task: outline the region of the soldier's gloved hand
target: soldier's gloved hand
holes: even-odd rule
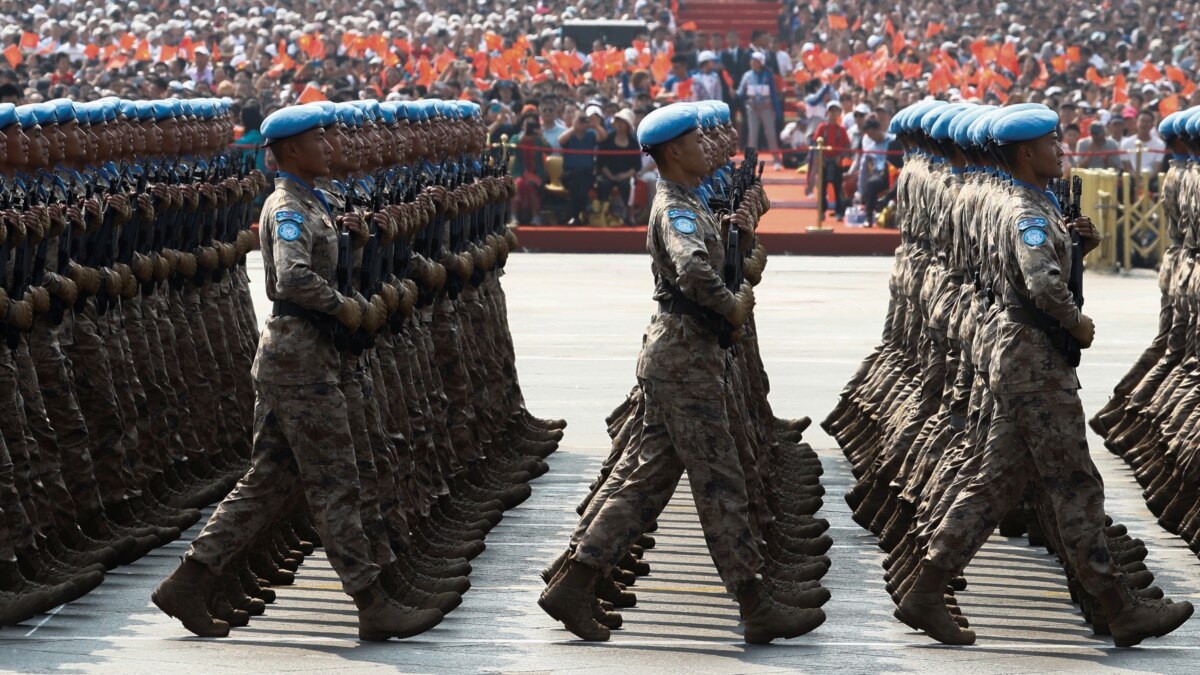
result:
[[[7,317],[8,311],[10,304],[9,298],[6,289],[0,284],[0,317]]]
[[[369,230],[364,225],[359,215],[355,213],[348,213],[338,218],[339,225],[347,230],[352,236],[354,249],[357,250],[363,248],[369,239]]]
[[[104,280],[102,286],[105,293],[113,300],[119,298],[123,290],[125,282],[125,276],[119,268],[125,266],[117,264],[112,268],[106,268],[103,270]]]
[[[369,333],[374,333],[387,322],[388,310],[385,301],[380,295],[373,295],[371,299],[365,306],[362,318],[362,328]]]
[[[130,300],[137,296],[139,289],[139,285],[137,277],[134,274],[130,273],[122,276],[122,285],[120,293],[121,297],[126,300]]]
[[[76,263],[71,262],[68,268],[68,278],[74,282],[79,290],[89,295],[94,295],[99,291],[100,283],[100,278],[97,270],[89,267],[84,267]]]
[[[174,270],[176,259],[175,252],[168,250],[164,250],[153,256],[154,270],[154,279],[159,282],[165,281]]]
[[[1079,324],[1068,332],[1079,342],[1082,349],[1087,349],[1092,345],[1095,335],[1095,326],[1093,320],[1087,315],[1081,314]]]
[[[49,219],[49,236],[54,237],[60,236],[65,229],[66,225],[66,208],[61,204],[53,204],[48,207]]]
[[[186,278],[190,279],[196,274],[197,268],[197,261],[195,255],[190,253],[180,252],[178,256],[176,267],[176,271]]]
[[[755,302],[753,288],[749,283],[743,283],[740,289],[735,295],[735,304],[733,310],[725,316],[735,328],[739,328],[745,324],[749,317],[754,307]]]
[[[402,293],[399,310],[406,317],[411,315],[419,298],[419,289],[413,280],[407,278],[402,280],[400,288]]]
[[[214,270],[218,267],[220,260],[217,252],[212,246],[205,246],[197,249],[197,257],[196,255],[197,264],[202,268],[208,270]]]
[[[373,213],[371,217],[381,236],[380,246],[384,246],[395,240],[398,235],[398,228],[395,222],[389,213],[385,211]]]
[[[386,283],[381,286],[379,295],[383,300],[386,308],[389,315],[395,312],[399,309],[401,302],[401,292],[396,286]]]
[[[20,213],[19,219],[25,231],[25,238],[31,246],[35,246],[40,243],[45,233],[45,229],[42,217],[39,212],[32,211]]]
[[[221,267],[225,269],[230,269],[235,265],[238,255],[238,251],[233,243],[220,242],[216,246]]]
[[[144,224],[149,224],[153,222],[155,218],[155,210],[151,196],[146,194],[141,194],[137,196],[139,212],[138,210],[139,220]]]
[[[50,295],[46,288],[38,286],[27,289],[23,301],[29,303],[35,313],[40,314],[47,312],[50,308]]]
[[[333,316],[344,326],[351,331],[357,330],[360,326],[362,322],[362,310],[358,300],[352,297],[345,297]]]
[[[45,278],[45,284],[50,293],[64,304],[68,306],[73,306],[78,296],[78,287],[71,279],[51,272],[47,272]]]
[[[753,256],[746,260],[743,271],[745,278],[751,285],[756,286],[761,282],[762,274],[762,269],[758,262]]]
[[[113,223],[121,226],[129,220],[131,213],[131,209],[128,198],[124,195],[110,195],[105,199],[106,207],[110,209],[114,209],[114,214]]]
[[[161,183],[159,183],[152,186],[150,193],[154,200],[160,205],[169,205],[172,200],[172,195],[168,185]]]
[[[135,253],[132,262],[131,267],[134,275],[139,282],[146,283],[150,282],[153,278],[155,265],[153,260],[147,256],[143,255],[139,253]]]
[[[28,330],[32,327],[34,315],[33,308],[28,301],[9,301],[7,308],[7,312],[5,316],[5,323],[19,330],[23,331]]]
[[[90,230],[97,228],[101,223],[102,217],[102,213],[99,201],[94,197],[86,199],[84,203],[85,227]]]

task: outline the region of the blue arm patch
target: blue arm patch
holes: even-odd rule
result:
[[[1038,227],[1033,227],[1025,230],[1022,234],[1022,240],[1027,246],[1037,248],[1047,241],[1047,236],[1045,230]]]
[[[275,217],[276,223],[281,223],[290,221],[300,225],[304,224],[305,218],[302,213],[294,211],[283,210],[276,212]]]
[[[277,230],[277,235],[279,239],[289,242],[295,241],[300,238],[302,231],[298,223],[289,220],[279,223]]]
[[[694,211],[686,209],[668,209],[667,213],[668,217],[673,220],[677,218],[684,218],[693,220],[697,220],[697,215]]]
[[[679,233],[687,235],[695,233],[697,228],[696,221],[692,219],[680,216],[672,219],[672,227]]]

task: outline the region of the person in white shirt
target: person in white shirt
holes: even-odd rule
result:
[[[715,70],[717,57],[714,52],[705,50],[699,53],[697,58],[699,70],[693,74],[692,100],[698,101],[711,100],[721,100],[721,89],[720,76]]]
[[[1152,174],[1157,173],[1162,165],[1165,154],[1166,147],[1165,143],[1158,134],[1155,125],[1155,115],[1149,110],[1142,110],[1137,117],[1136,133],[1123,139],[1120,144],[1120,148],[1124,153],[1122,157],[1123,168],[1128,172],[1148,173]],[[1138,166],[1137,147],[1139,140],[1142,147],[1141,162]]]

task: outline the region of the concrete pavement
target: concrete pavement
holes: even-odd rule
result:
[[[806,637],[761,648],[740,643],[735,603],[722,593],[687,494],[682,489],[660,521],[659,546],[646,554],[654,573],[638,583],[639,608],[624,611],[626,626],[604,645],[580,644],[536,607],[539,568],[560,550],[575,520],[574,510],[609,447],[603,419],[632,386],[640,336],[651,311],[649,263],[644,256],[517,255],[511,258],[505,280],[523,387],[533,413],[569,419],[566,437],[529,501],[509,513],[488,538],[462,606],[431,632],[403,643],[361,644],[355,640],[354,607],[319,554],[310,559],[268,612],[224,641],[194,639],[149,603],[149,592],[176,562],[196,530],[131,566],[117,569],[93,594],[20,627],[0,630],[0,670],[23,672],[275,672],[323,670],[354,672],[602,671],[607,673],[788,671],[905,672],[944,670],[966,673],[1047,672],[1195,672],[1200,622],[1194,620],[1168,638],[1149,641],[1143,649],[1121,650],[1090,634],[1067,595],[1058,564],[1041,550],[996,537],[966,572],[971,585],[958,599],[981,639],[973,648],[938,647],[892,618],[873,537],[854,524],[841,497],[852,478],[835,444],[814,424],[806,436],[823,458],[827,495],[821,515],[831,520],[833,567],[822,582],[833,592],[826,624]],[[890,259],[780,257],[771,259],[758,298],[758,321],[777,414],[818,420],[830,410],[842,385],[879,338]],[[1096,318],[1099,334],[1080,371],[1085,408],[1094,412],[1157,328],[1158,293],[1152,273],[1126,277],[1087,275],[1087,311]],[[1200,583],[1200,564],[1183,543],[1155,525],[1129,472],[1092,437],[1093,453],[1107,483],[1109,512],[1151,547],[1147,563],[1170,596],[1195,600]],[[260,310],[267,305],[258,285]]]

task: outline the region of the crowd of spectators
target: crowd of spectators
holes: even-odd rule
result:
[[[1200,5],[1174,0],[967,3],[933,0],[899,4],[877,0],[782,2],[776,27],[751,33],[699,30],[687,19],[687,0],[475,0],[41,0],[1,0],[0,101],[29,102],[67,96],[81,101],[108,95],[136,98],[227,96],[244,116],[244,142],[253,144],[258,120],[279,106],[310,100],[464,98],[483,104],[494,141],[508,139],[521,185],[516,204],[519,219],[611,225],[634,223],[646,211],[654,165],[637,152],[636,125],[652,108],[674,100],[722,99],[732,104],[745,141],[761,148],[777,168],[809,165],[817,138],[827,148],[821,177],[809,170],[809,188],[833,192],[832,208],[839,217],[856,196],[869,214],[879,209],[894,165],[887,125],[895,111],[926,96],[991,103],[1044,102],[1060,112],[1073,166],[1152,170],[1161,162],[1163,146],[1154,126],[1168,112],[1199,104]],[[627,45],[579,44],[559,29],[573,20],[628,19],[645,25]]]

